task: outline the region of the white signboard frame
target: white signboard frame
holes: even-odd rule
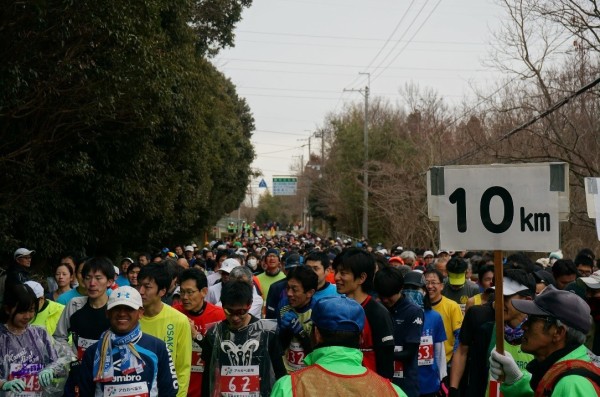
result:
[[[296,195],[297,189],[297,182],[298,178],[294,176],[273,176],[272,180],[273,192],[273,196],[292,196]]]
[[[434,167],[430,169],[427,175],[428,209],[430,219],[439,222],[440,236],[440,246],[450,250],[484,249],[510,251],[554,251],[560,246],[560,233],[559,222],[568,219],[569,209],[568,163],[529,163],[527,164],[504,164]]]
[[[596,219],[595,220],[597,235],[600,242],[600,219],[597,215],[600,211],[600,178],[587,177],[584,179],[585,185],[585,189],[587,209],[588,216],[592,219]]]

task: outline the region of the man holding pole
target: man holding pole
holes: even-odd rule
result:
[[[592,364],[586,348],[583,344],[591,327],[590,309],[583,299],[570,292],[558,290],[550,287],[534,300],[516,300],[511,303],[516,309],[529,316],[523,325],[524,334],[521,347],[523,351],[532,354],[535,358],[527,366],[525,371],[520,370],[517,364],[509,352],[500,353],[493,349],[490,358],[490,371],[495,380],[503,377],[504,381],[500,389],[505,397],[520,396],[558,396],[581,397],[600,395],[600,385],[592,380],[595,376],[599,379],[600,370]]]

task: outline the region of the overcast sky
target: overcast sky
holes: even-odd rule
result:
[[[371,97],[378,96],[399,104],[403,101],[398,90],[411,82],[436,91],[451,104],[473,95],[471,85],[484,86],[499,78],[499,74],[483,64],[490,56],[491,30],[496,29],[504,11],[492,0],[254,0],[253,5],[244,11],[242,20],[235,31],[235,47],[223,51],[212,62],[236,84],[239,95],[246,98],[255,119],[256,130],[252,139],[257,155],[252,167],[263,172],[263,177],[252,181],[252,186],[257,193],[259,180],[264,178],[271,190],[273,175],[290,175],[290,167],[303,156],[304,162],[308,159],[307,138],[322,126],[326,114],[341,109],[345,102],[363,103],[362,94],[343,90],[364,88],[368,81],[360,72],[371,72]],[[312,153],[320,153],[319,140],[312,138]]]

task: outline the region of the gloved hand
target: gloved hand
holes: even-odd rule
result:
[[[458,389],[454,387],[451,387],[449,388],[448,397],[459,397],[460,395],[460,393]]]
[[[300,334],[303,330],[302,324],[300,322],[296,313],[291,311],[287,311],[283,316],[281,320],[281,328],[289,330],[295,335]]]
[[[5,382],[2,387],[3,392],[4,391],[21,392],[25,390],[26,386],[25,382],[21,379],[14,379]]]
[[[495,347],[491,353],[489,361],[490,363],[490,373],[493,378],[497,380],[504,375],[504,383],[508,385],[513,384],[522,378],[523,374],[517,365],[511,354],[505,350],[504,355],[497,352]]]
[[[39,383],[42,387],[46,387],[50,385],[53,379],[53,370],[48,368],[45,369],[39,372],[38,377]]]

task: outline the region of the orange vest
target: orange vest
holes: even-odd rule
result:
[[[327,396],[362,396],[397,397],[398,395],[388,379],[385,379],[369,369],[365,373],[356,375],[348,375],[340,374],[329,371],[317,364],[292,373],[291,378],[293,397]]]

